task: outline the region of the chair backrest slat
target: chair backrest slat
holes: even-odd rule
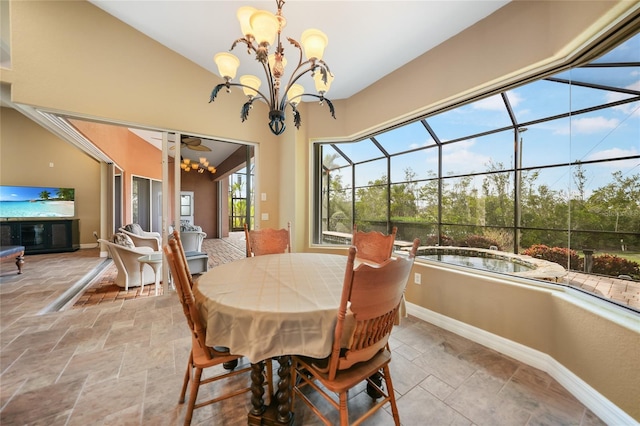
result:
[[[174,230],[171,234],[171,238],[176,241],[176,252],[181,258],[184,265],[190,287],[193,288],[193,277],[189,269],[185,251],[181,240],[180,231]]]
[[[246,244],[246,256],[249,257],[270,254],[275,254],[291,252],[290,229],[291,225],[289,221],[287,229],[274,229],[268,228],[257,230],[249,230],[246,222],[244,225]]]
[[[397,227],[394,226],[391,233],[387,235],[377,231],[364,232],[357,230],[357,225],[354,224],[352,239],[352,245],[357,248],[356,259],[367,260],[376,263],[381,263],[388,259],[392,256],[395,239],[397,232]]]
[[[168,241],[168,244],[163,247],[172,275],[174,284],[183,308],[183,311],[193,336],[193,340],[200,346],[208,357],[211,357],[211,353],[205,342],[206,336],[206,329],[196,305],[194,295],[192,289],[192,285],[186,262],[180,252],[179,239],[173,238]]]
[[[334,380],[337,371],[348,368],[356,363],[369,360],[379,351],[386,346],[393,327],[420,241],[416,238],[413,243],[409,256],[400,256],[388,259],[379,265],[361,264],[354,268],[357,249],[353,246],[350,247],[344,280],[343,289],[334,336],[334,341],[329,362],[329,379]],[[351,317],[350,326],[345,327],[347,315]]]

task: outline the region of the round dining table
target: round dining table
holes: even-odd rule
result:
[[[323,358],[330,354],[343,284],[347,257],[342,255],[311,253],[286,253],[252,257],[216,266],[200,276],[193,287],[196,303],[206,324],[206,345],[228,347],[231,353],[246,356],[255,368],[252,377],[253,408],[249,414],[249,424],[290,424],[293,416],[290,412],[290,385],[289,381],[290,355],[296,355]],[[280,366],[278,370],[279,380],[275,404],[275,419],[266,421],[263,415],[268,407],[263,406],[261,396],[264,391],[261,372],[265,361],[276,357]]]

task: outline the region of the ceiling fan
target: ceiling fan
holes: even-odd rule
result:
[[[182,136],[181,141],[181,148],[185,148],[197,151],[206,152],[212,151],[210,150],[212,149],[202,144],[202,140],[200,138],[189,136]],[[175,145],[173,145],[168,149],[175,150]],[[169,142],[173,143],[174,141],[170,139]],[[157,137],[153,139],[158,139]]]

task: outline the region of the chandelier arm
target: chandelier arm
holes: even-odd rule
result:
[[[336,119],[335,113],[335,109],[333,104],[332,101],[322,95],[320,95],[309,93],[304,93],[296,97],[309,96],[314,97],[320,100],[320,104],[326,102],[330,110],[330,112],[333,118]]]
[[[236,83],[228,82],[226,83],[221,83],[215,86],[213,90],[210,98],[209,103],[213,102],[219,91],[225,86],[228,90],[232,86],[248,88],[256,92],[257,92],[258,96],[253,96],[252,99],[255,100],[262,100],[269,105],[269,102],[265,99],[267,99],[262,92],[258,91],[251,87],[247,85],[240,83]]]
[[[250,54],[252,50],[255,53],[257,53],[257,49],[254,45],[253,42],[245,37],[243,37],[234,41],[231,46],[229,50],[231,53],[238,43],[242,43],[246,44],[248,51],[247,53]]]
[[[317,64],[312,60],[308,60],[299,64],[297,68],[293,71],[292,75],[288,82],[284,93],[287,94],[291,86],[296,83],[296,81],[309,72],[313,72],[317,68],[322,66]],[[285,102],[285,98],[283,97],[280,103],[280,109],[284,109],[287,102]],[[299,71],[305,64],[311,64],[311,66],[303,71]],[[290,101],[288,98],[287,100],[289,103]]]
[[[303,59],[303,51],[301,46],[295,39],[288,37],[287,38],[287,39],[293,46],[297,48],[299,56],[298,63],[296,70],[300,67],[302,66],[303,62],[302,57]]]
[[[263,95],[261,94],[265,102],[269,105],[270,109],[275,109],[277,101],[276,91],[274,83],[274,78],[268,61],[264,62],[261,62],[267,79],[267,83],[269,88],[270,97],[268,99]]]

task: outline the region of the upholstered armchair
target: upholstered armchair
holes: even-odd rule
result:
[[[161,236],[159,233],[155,232],[144,231],[138,223],[132,223],[118,229],[120,232],[124,233],[130,237],[136,247],[149,247],[153,249],[153,251],[160,251],[162,246]]]
[[[123,233],[121,235],[115,234],[114,241],[118,241],[118,243],[100,239],[98,241],[106,246],[117,269],[116,285],[128,291],[129,287],[141,286],[141,265],[137,258],[155,251],[149,247],[138,247],[127,241],[122,237]],[[145,285],[155,283],[155,276],[154,272],[150,267],[145,267],[142,273],[142,284]]]
[[[185,252],[189,252],[193,251],[202,252],[202,245],[203,241],[207,234],[203,232],[193,231],[180,231],[180,237],[184,247]]]
[[[200,226],[193,225],[183,222],[180,226],[180,239],[187,261],[189,269],[192,274],[200,274],[206,272],[208,269],[208,256],[206,252],[202,252],[202,245],[203,241],[208,235],[204,232],[203,232]],[[173,227],[170,227],[170,234],[173,234]]]

